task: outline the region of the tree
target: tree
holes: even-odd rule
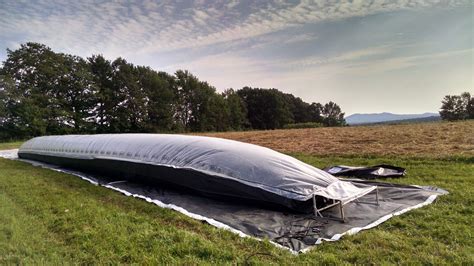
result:
[[[14,124],[12,120],[12,115],[11,111],[9,107],[11,103],[12,98],[10,94],[15,92],[15,87],[13,81],[9,76],[4,73],[3,68],[0,68],[0,139],[6,139],[10,138],[15,135],[12,131]]]
[[[2,83],[9,84],[3,91],[4,105],[8,112],[8,119],[4,119],[4,124],[14,136],[22,138],[32,136],[47,134],[61,134],[90,132],[93,122],[90,114],[94,108],[93,93],[94,84],[86,62],[82,58],[60,53],[55,53],[48,47],[35,43],[28,43],[13,51],[8,50],[8,55],[4,65]]]
[[[465,92],[460,95],[446,95],[443,100],[440,112],[441,119],[451,121],[469,119],[474,119],[474,110],[473,112],[474,106],[474,100],[468,92]]]
[[[220,110],[211,108],[219,104],[219,99],[214,99],[216,92],[214,87],[210,86],[207,82],[203,82],[199,81],[197,84],[197,87],[193,88],[190,107],[191,107],[191,119],[189,124],[191,131],[201,132],[204,131],[213,131],[216,125],[213,123],[214,119],[212,119],[215,114],[212,112],[219,112]]]
[[[310,117],[310,121],[312,122],[321,123],[323,122],[323,118],[321,114],[322,114],[323,110],[323,106],[319,103],[312,102],[308,108],[308,113]]]
[[[174,122],[173,119],[176,97],[175,90],[174,77],[164,72],[157,72],[148,67],[142,67],[137,67],[139,85],[146,95],[146,103],[147,113],[145,130],[148,132],[168,132],[172,131]]]
[[[286,94],[278,90],[246,87],[237,91],[230,89],[218,94],[215,88],[208,83],[199,79],[187,71],[179,70],[173,75],[156,71],[148,67],[133,65],[121,57],[111,62],[100,55],[94,55],[85,60],[77,56],[55,52],[45,45],[34,43],[25,43],[15,50],[7,50],[7,58],[0,68],[0,138],[25,138],[39,135],[81,133],[215,131],[249,129],[276,129],[292,123],[321,122],[331,126],[344,124],[343,114],[338,106],[331,102],[323,106],[318,103],[309,104],[291,94]],[[472,117],[474,103],[467,92],[458,98],[461,103],[454,107],[456,113],[461,105],[467,117]]]
[[[87,63],[84,59],[74,56],[61,54],[61,59],[63,67],[63,71],[59,79],[59,83],[57,85],[55,98],[57,98],[59,105],[59,110],[61,110],[63,124],[69,125],[71,127],[70,132],[79,133],[89,133],[94,129],[95,123],[95,115],[94,110],[96,106],[96,100],[95,93],[97,89]]]
[[[228,89],[222,94],[226,102],[229,114],[229,125],[231,129],[236,130],[241,130],[250,127],[247,117],[247,110],[243,101],[237,93],[232,89]]]
[[[220,112],[225,112],[225,102],[221,96],[216,94],[216,90],[206,82],[199,81],[194,75],[187,71],[178,70],[175,74],[175,83],[177,87],[177,96],[178,102],[175,117],[181,124],[185,130],[195,131],[211,131],[222,130],[222,125],[220,124],[226,122],[217,118]]]
[[[302,99],[291,94],[284,94],[287,104],[292,114],[293,119],[295,124],[296,123],[304,123],[311,122],[310,104],[306,103]]]
[[[467,92],[466,92],[462,94],[462,98],[463,97],[468,100],[467,101],[466,107],[467,119],[474,119],[474,96],[472,96]]]
[[[178,70],[175,74],[175,83],[177,87],[176,92],[177,100],[175,114],[174,116],[177,121],[184,130],[188,129],[190,125],[192,118],[193,106],[193,96],[194,92],[199,85],[199,82],[197,78],[187,71]]]
[[[322,109],[323,119],[323,124],[327,126],[340,126],[345,125],[344,113],[342,112],[340,107],[335,103],[331,101],[330,102],[325,104]]]
[[[96,106],[95,110],[96,132],[99,133],[107,133],[114,132],[112,125],[115,115],[113,109],[119,102],[118,96],[114,90],[112,78],[113,78],[113,69],[110,61],[106,60],[102,55],[94,55],[88,58],[88,65],[94,81],[96,90],[95,97],[96,95]]]
[[[237,92],[245,104],[248,114],[248,119],[252,128],[257,129],[272,129],[281,128],[285,125],[293,122],[293,116],[283,93],[275,89],[264,89],[245,87]]]
[[[206,119],[200,121],[201,123],[199,131],[227,131],[231,129],[230,116],[230,110],[225,99],[223,95],[215,93],[210,94],[209,98],[206,103],[205,113],[200,114]]]
[[[44,45],[35,43],[27,43],[22,45],[19,49],[12,51],[7,49],[7,57],[2,71],[4,77],[8,77],[12,81],[13,87],[9,87],[5,92],[8,112],[9,116],[8,124],[13,135],[19,138],[49,134],[59,134],[67,132],[71,125],[64,124],[63,118],[63,112],[57,94],[64,67],[60,56]]]

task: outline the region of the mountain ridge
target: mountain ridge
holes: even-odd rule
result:
[[[394,121],[407,120],[412,119],[432,117],[438,117],[439,113],[427,112],[419,114],[396,114],[388,112],[383,112],[381,113],[356,113],[346,117],[347,124],[359,124],[374,123]]]

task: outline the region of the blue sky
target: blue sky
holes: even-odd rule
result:
[[[230,87],[238,89],[244,86],[275,88],[292,93],[308,101],[326,102],[332,100],[340,104],[347,114],[365,112],[387,112],[403,113],[436,112],[444,95],[467,91],[474,92],[473,9],[472,1],[403,0],[343,1],[217,1],[101,1],[40,1],[0,0],[0,61],[6,60],[6,48],[15,49],[22,43],[29,41],[44,43],[55,50],[85,57],[99,53],[111,59],[121,56],[133,63],[172,73],[178,69],[186,69],[213,85],[220,91]]]

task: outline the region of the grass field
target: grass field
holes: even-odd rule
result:
[[[222,133],[209,133],[205,135],[232,139],[264,146],[286,153],[300,153],[319,156],[324,155],[352,155],[397,156],[401,155],[408,156],[435,158],[457,156],[474,156],[474,121],[465,121],[463,122],[441,122],[393,125],[382,125],[347,127],[318,128],[283,130],[254,131]]]
[[[105,188],[92,185],[76,177],[32,166],[22,162],[0,159],[0,264],[15,263],[29,264],[98,263],[129,263],[152,264],[160,263],[197,264],[244,264],[248,263],[267,264],[325,263],[398,264],[474,264],[473,226],[474,180],[474,160],[472,148],[472,122],[458,123],[433,123],[414,125],[321,129],[301,130],[285,130],[216,134],[222,137],[241,139],[278,149],[318,167],[334,164],[363,165],[389,163],[406,167],[408,171],[408,177],[390,182],[438,186],[448,190],[450,194],[439,198],[435,203],[394,218],[376,228],[346,237],[339,241],[318,246],[308,253],[295,256],[286,251],[275,247],[268,242],[239,237],[231,233],[192,219],[174,211],[163,209],[139,199],[131,198]],[[409,150],[404,150],[400,145],[410,146],[396,137],[409,133],[414,140]],[[323,142],[330,141],[337,147],[330,151],[322,150],[311,141]],[[431,146],[414,132],[432,132]],[[389,143],[393,149],[389,152],[377,150],[376,145]],[[0,144],[0,149],[16,147],[19,143]],[[423,145],[417,148],[417,142],[423,140]],[[275,143],[270,142],[273,134]],[[452,130],[446,134],[446,128]]]

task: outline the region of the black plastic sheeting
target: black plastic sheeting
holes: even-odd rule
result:
[[[337,240],[345,234],[352,234],[362,230],[374,227],[393,216],[431,203],[440,195],[447,194],[444,190],[433,187],[425,187],[406,185],[401,185],[363,180],[351,179],[350,182],[377,186],[379,195],[379,205],[375,205],[375,193],[371,193],[359,199],[361,202],[353,201],[344,206],[347,221],[343,222],[324,218],[317,218],[313,215],[282,211],[281,209],[264,206],[256,205],[251,202],[244,202],[237,200],[206,197],[192,192],[165,186],[152,186],[142,183],[126,181],[121,177],[106,177],[94,176],[48,164],[26,160],[22,160],[33,164],[78,176],[92,183],[102,185],[107,188],[116,190],[126,195],[140,198],[164,208],[170,208],[196,219],[202,220],[218,227],[230,230],[243,236],[248,236],[260,239],[266,238],[281,247],[287,248],[293,252],[304,252],[313,246],[326,240],[330,241]],[[6,153],[0,153],[0,157],[15,159],[16,151],[11,151]],[[322,212],[326,216],[338,216],[337,210],[332,209]]]
[[[406,169],[401,167],[391,165],[383,164],[372,166],[367,167],[365,166],[350,166],[340,165],[327,167],[323,169],[325,171],[335,176],[353,177],[365,179],[375,179],[401,177],[406,174]]]
[[[148,198],[161,201],[166,204],[173,204],[183,208],[190,212],[213,219],[240,231],[247,235],[259,238],[266,238],[280,245],[297,252],[318,244],[324,239],[336,240],[347,231],[368,226],[385,217],[424,203],[435,198],[430,196],[442,194],[441,190],[426,187],[404,186],[374,182],[370,184],[379,186],[379,206],[370,203],[375,202],[375,194],[369,194],[359,200],[367,203],[350,202],[344,206],[346,222],[322,218],[318,218],[313,215],[293,213],[246,204],[241,204],[236,201],[217,200],[170,189],[161,189],[128,182],[120,182],[111,185],[135,195],[142,195]],[[326,216],[339,217],[337,208],[322,212]]]

